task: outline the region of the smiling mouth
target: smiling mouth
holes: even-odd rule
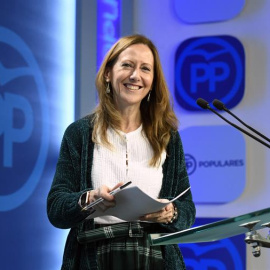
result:
[[[142,88],[141,86],[138,86],[130,84],[124,84],[125,87],[131,90],[138,90]]]

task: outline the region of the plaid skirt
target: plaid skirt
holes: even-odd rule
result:
[[[78,239],[80,243],[95,241],[97,249],[97,256],[98,266],[100,270],[110,270],[108,269],[119,270],[125,269],[134,270],[164,270],[164,261],[161,246],[150,246],[150,243],[148,239],[148,234],[151,233],[159,232],[160,228],[157,224],[134,222],[127,223],[122,223],[110,225],[96,225],[97,229],[89,231]]]

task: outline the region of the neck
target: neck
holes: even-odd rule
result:
[[[126,133],[131,132],[137,129],[138,129],[142,122],[141,119],[141,115],[140,111],[136,110],[137,111],[131,110],[124,110],[126,111],[121,111],[120,113],[122,117],[121,124],[121,128],[120,126],[121,131],[125,132]]]

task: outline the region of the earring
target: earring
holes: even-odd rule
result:
[[[150,100],[151,90],[150,90],[147,98],[147,102],[151,101]]]
[[[110,89],[110,84],[111,83],[107,82],[106,93],[109,94],[111,90]]]

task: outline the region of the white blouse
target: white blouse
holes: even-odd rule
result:
[[[142,129],[142,124],[138,129],[129,133],[125,133],[118,130],[119,134],[110,127],[107,132],[108,141],[113,145],[113,150],[101,144],[95,144],[94,151],[94,155],[92,171],[91,175],[94,189],[96,189],[103,185],[106,185],[111,188],[121,181],[124,182],[133,181],[130,186],[135,185],[137,186],[146,193],[153,198],[158,198],[159,193],[161,188],[163,175],[162,170],[162,166],[166,157],[166,151],[162,153],[160,164],[156,167],[150,167],[149,162],[154,154],[151,146]],[[95,218],[95,223],[103,224],[123,222],[121,219],[111,216],[102,216],[104,217]]]

